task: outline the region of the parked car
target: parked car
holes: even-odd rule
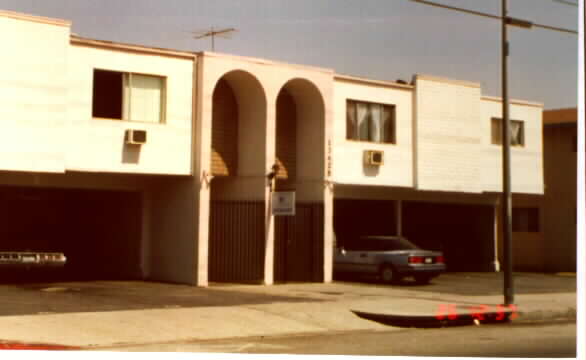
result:
[[[342,243],[337,243],[334,253],[334,272],[338,274],[343,273],[351,273],[359,275],[378,275],[382,281],[389,283],[398,282],[405,277],[414,277],[417,282],[423,284],[440,275],[446,268],[442,252],[421,249],[403,237],[393,236],[361,236],[347,239]]]

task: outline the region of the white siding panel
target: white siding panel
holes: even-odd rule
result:
[[[446,82],[417,77],[416,86],[416,118],[413,124],[416,128],[417,138],[415,148],[417,160],[416,170],[417,174],[416,187],[421,190],[444,191],[478,192],[482,191],[480,168],[481,155],[480,146],[481,139],[480,106],[480,87],[452,82]]]

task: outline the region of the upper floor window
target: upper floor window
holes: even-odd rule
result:
[[[395,105],[389,105],[350,100],[347,100],[346,139],[353,140],[396,144],[395,123]]]
[[[517,120],[510,120],[510,146],[517,146],[522,147],[525,145],[524,130],[524,122]],[[491,136],[492,140],[491,143],[497,145],[502,145],[502,119],[498,118],[491,118]]]
[[[164,122],[164,111],[165,77],[102,70],[94,69],[93,81],[92,117],[156,123]]]

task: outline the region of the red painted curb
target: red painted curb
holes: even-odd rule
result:
[[[52,350],[57,351],[62,350],[60,351],[67,350],[76,350],[80,348],[62,345],[46,344],[40,344],[18,343],[0,343],[0,351],[3,350]]]

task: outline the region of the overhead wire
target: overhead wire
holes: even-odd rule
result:
[[[453,10],[461,12],[493,19],[501,20],[504,19],[500,16],[490,14],[472,10],[447,5],[425,0],[410,0],[410,1],[423,4],[446,9]],[[531,26],[548,30],[561,32],[574,34],[578,34],[578,31],[573,30],[564,28],[547,25],[535,23],[531,23]]]
[[[570,5],[578,7],[580,5],[577,3],[572,2],[565,0],[552,0],[552,1],[568,5]]]

